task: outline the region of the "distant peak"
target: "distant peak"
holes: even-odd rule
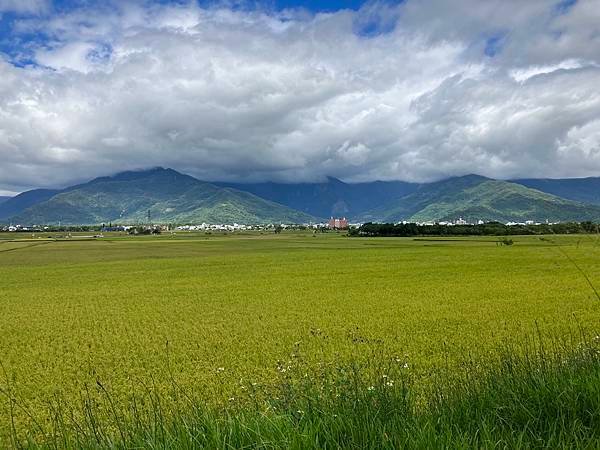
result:
[[[492,179],[481,175],[475,174],[471,173],[473,174],[468,174],[457,178],[468,180],[478,181],[481,180],[490,180]]]
[[[160,173],[171,172],[176,172],[171,169],[166,168],[159,166],[158,166],[146,169],[140,169],[121,172],[113,176],[116,177],[127,174],[130,175],[143,175]]]
[[[135,171],[135,170],[132,172],[138,172],[155,173],[173,170],[171,169],[165,169],[165,168],[161,166],[157,166],[148,169],[144,169]]]
[[[137,170],[132,170],[120,172],[110,176],[99,177],[91,181],[90,183],[106,182],[113,181],[128,181],[142,179],[154,176],[166,176],[166,175],[183,177],[186,176],[172,169],[160,167],[153,167],[153,168]]]
[[[480,184],[487,181],[492,181],[493,179],[483,176],[476,174],[469,174],[461,176],[453,177],[441,181],[440,183],[444,183],[459,184],[465,186],[472,186]]]
[[[158,166],[147,169],[133,170],[121,172],[114,175],[110,178],[124,178],[122,177],[133,178],[142,177],[159,174],[172,174],[183,175],[178,172],[172,169]]]

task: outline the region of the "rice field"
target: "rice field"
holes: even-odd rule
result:
[[[465,360],[483,362],[496,358],[498,347],[521,342],[533,333],[541,339],[576,341],[582,330],[596,331],[600,314],[600,301],[593,289],[600,286],[600,245],[596,236],[512,237],[514,246],[498,246],[495,238],[420,240],[404,238],[350,238],[341,233],[285,232],[279,235],[264,233],[226,234],[181,233],[142,237],[108,234],[103,239],[78,238],[58,239],[53,235],[0,235],[0,448],[11,447],[19,439],[51,429],[57,406],[78,411],[84,402],[109,392],[111,404],[118,410],[135,391],[151,392],[168,399],[170,411],[178,405],[173,385],[208,407],[243,409],[249,387],[276,385],[285,375],[292,384],[313,376],[329,364],[373,360],[374,355],[384,355],[423,389],[433,386],[441,367],[449,374],[462,372]]]

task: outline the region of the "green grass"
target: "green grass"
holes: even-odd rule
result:
[[[207,422],[197,415],[210,415],[214,439],[274,439],[280,447],[308,444],[304,431],[293,432],[292,409],[275,417],[263,415],[264,405],[282,382],[282,370],[301,353],[304,372],[293,372],[291,392],[308,393],[318,384],[303,384],[304,374],[314,381],[322,371],[336,383],[336,368],[367,365],[360,378],[366,383],[377,375],[377,361],[397,358],[408,365],[411,390],[419,400],[419,413],[410,417],[415,429],[425,430],[438,412],[458,425],[456,440],[464,433],[465,446],[484,442],[473,440],[469,415],[460,420],[436,409],[429,388],[439,384],[439,373],[447,373],[446,379],[462,379],[465,359],[487,367],[469,391],[475,401],[503,383],[484,383],[500,376],[498,347],[519,344],[538,327],[541,342],[564,339],[575,342],[580,329],[596,329],[600,305],[581,270],[595,286],[600,278],[599,246],[593,236],[558,236],[553,243],[533,237],[513,237],[515,245],[498,247],[494,239],[427,241],[405,239],[347,238],[340,234],[274,234],[213,235],[185,234],[130,238],[114,234],[102,240],[12,241],[15,235],[0,235],[0,360],[5,370],[0,386],[19,402],[0,401],[0,447],[10,446],[15,432],[19,439],[73,426],[54,423],[72,410],[78,424],[85,416],[86,399],[104,413],[93,414],[112,426],[111,437],[121,439],[108,398],[132,435],[124,440],[147,439],[147,423],[132,428],[131,398],[145,398],[147,415],[156,411],[150,399],[164,401],[161,430]],[[582,386],[571,395],[594,398],[594,391],[585,391],[585,379],[597,380],[596,359],[566,371],[552,363],[548,373],[557,386]],[[337,435],[331,424],[317,414],[309,430],[332,430],[327,446],[373,413],[368,409],[349,420],[347,409]],[[411,423],[376,420],[368,433],[380,433],[389,426],[394,440]],[[467,398],[455,384],[445,390],[452,396],[441,409]],[[247,388],[257,382],[260,409],[249,407]],[[578,436],[583,440],[593,437],[584,423]],[[492,422],[497,407],[481,412]],[[513,375],[528,382],[526,369]],[[305,404],[289,402],[290,408],[305,409]],[[193,393],[193,406],[181,393]],[[509,427],[500,434],[506,440],[512,433]],[[498,390],[497,401],[511,399]],[[471,410],[470,403],[451,410]],[[349,408],[332,402],[330,408]]]
[[[36,448],[352,448],[597,448],[600,440],[600,338],[587,339],[582,333],[579,341],[554,341],[551,349],[547,349],[543,341],[522,339],[519,345],[510,344],[497,347],[494,357],[482,365],[472,360],[464,360],[458,370],[442,366],[426,388],[416,386],[414,377],[402,359],[378,353],[368,360],[322,366],[316,371],[304,361],[300,352],[280,368],[279,379],[271,385],[258,386],[248,383],[238,402],[221,408],[208,407],[191,392],[181,388],[172,376],[172,388],[167,395],[160,395],[150,387],[130,393],[125,402],[119,404],[99,382],[95,387],[96,395],[87,389],[79,407],[81,414],[74,414],[73,405],[57,400],[50,405],[51,423],[44,434],[31,431],[22,439],[13,428],[12,444]],[[179,398],[176,409],[168,409],[174,398]]]

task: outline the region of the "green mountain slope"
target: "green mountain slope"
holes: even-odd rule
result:
[[[12,217],[21,213],[26,209],[38,203],[40,203],[49,199],[60,192],[59,190],[41,189],[35,189],[21,193],[0,203],[0,220]]]
[[[342,216],[353,218],[372,208],[375,203],[382,204],[408,194],[417,189],[417,184],[398,181],[392,181],[386,182],[380,181],[350,184],[329,176],[325,182],[317,183],[302,183],[288,184],[268,182],[264,183],[215,183],[221,186],[235,188],[307,213],[319,217]]]
[[[389,222],[405,220],[412,221],[452,220],[461,217],[471,221],[480,220],[486,221],[495,220],[506,222],[531,220],[540,221],[600,220],[600,206],[568,200],[511,182],[494,180],[475,175],[469,175],[420,186],[415,192],[383,206],[374,209],[363,215],[362,220]]]
[[[47,200],[33,205],[11,219],[14,222],[29,224],[93,224],[115,222],[126,224],[146,223],[149,211],[153,223],[175,222],[180,223],[231,223],[235,222],[249,224],[277,222],[300,223],[316,220],[311,216],[276,203],[267,201],[248,193],[216,186],[172,170],[159,168],[141,172],[126,172],[110,177],[97,178],[88,183],[65,189]]]
[[[581,202],[590,203],[600,205],[600,177],[590,177],[586,178],[560,179],[529,179],[511,180],[514,182],[540,191],[545,192],[564,198]]]

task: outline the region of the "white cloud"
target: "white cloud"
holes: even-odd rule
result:
[[[21,13],[38,14],[47,12],[49,9],[49,0],[0,0],[0,12],[12,12]]]
[[[91,56],[96,49],[96,45],[88,42],[72,42],[62,45],[58,45],[58,48],[44,49],[40,49],[36,51],[35,58],[38,63],[44,66],[50,67],[54,69],[69,69],[81,72],[86,73],[94,69],[94,61]]]
[[[595,44],[600,32],[591,0],[581,0],[564,12],[548,1],[474,1],[409,0],[396,8],[372,3],[359,12],[345,11],[311,16],[299,10],[276,13],[198,7],[195,3],[181,6],[144,6],[139,2],[123,2],[102,12],[87,10],[18,22],[18,31],[45,31],[49,41],[32,50],[40,67],[21,68],[0,61],[0,189],[16,190],[35,185],[59,185],[125,169],[159,165],[173,167],[206,179],[315,180],[331,174],[348,180],[399,179],[420,181],[473,172],[500,177],[541,176],[579,176],[600,174],[598,123],[600,119],[600,45]],[[484,54],[490,38],[498,41],[494,57]]]
[[[548,74],[560,70],[568,70],[577,69],[594,64],[586,64],[577,60],[565,60],[558,64],[542,66],[530,66],[523,68],[510,70],[510,74],[517,82],[522,82],[534,76],[542,74]]]

